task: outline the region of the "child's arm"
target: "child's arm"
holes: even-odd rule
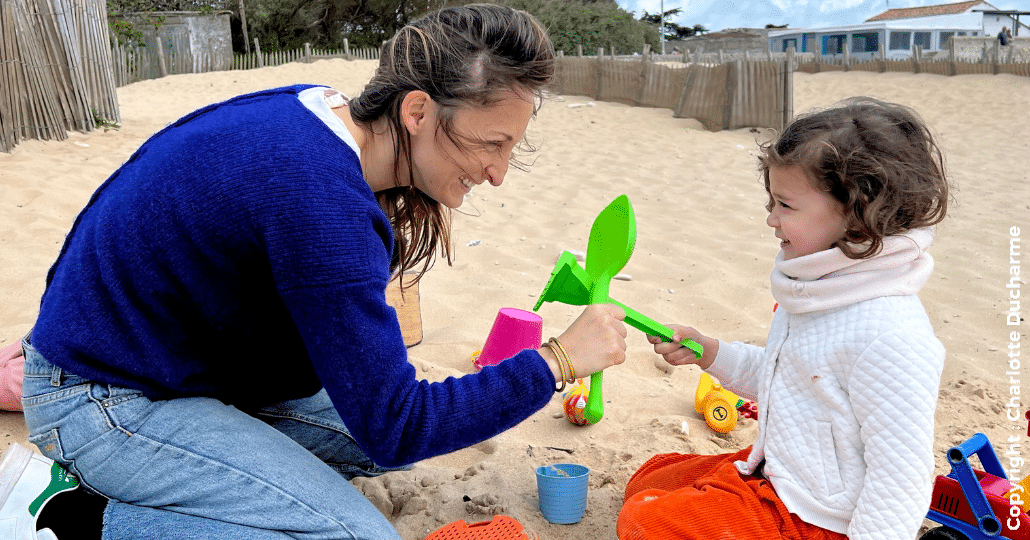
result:
[[[662,355],[666,362],[672,365],[680,365],[695,364],[719,379],[722,385],[739,396],[752,400],[757,399],[757,383],[765,351],[762,347],[736,342],[723,342],[717,339],[705,336],[695,329],[679,325],[667,325],[674,333],[673,342],[664,342],[658,337],[648,336],[649,341],[654,347],[656,353]],[[678,344],[684,339],[689,338],[702,345],[705,350],[701,358],[697,359],[693,352]]]
[[[934,440],[934,413],[944,356],[944,347],[932,335],[920,340],[899,330],[882,336],[870,344],[856,363],[848,383],[848,387],[855,414],[861,426],[861,437],[864,444],[865,478],[848,531],[849,538],[912,538],[921,524],[929,501],[934,468],[933,444]]]

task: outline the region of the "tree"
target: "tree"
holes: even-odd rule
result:
[[[460,5],[470,3],[474,0],[108,0],[109,13],[150,13],[160,11],[232,11],[233,49],[241,53],[246,48],[240,30],[239,7],[241,1],[246,2],[248,34],[251,39],[257,38],[263,51],[300,49],[306,43],[323,48],[341,48],[345,37],[353,47],[378,47],[404,25],[422,15],[445,5]],[[548,30],[557,49],[573,55],[579,45],[592,52],[601,47],[623,53],[641,50],[646,42],[654,49],[659,45],[658,35],[653,26],[634,19],[633,14],[619,7],[614,0],[493,0],[534,14]]]
[[[445,0],[247,0],[249,34],[257,37],[264,50],[295,49],[302,47],[306,43],[325,48],[341,48],[345,37],[353,47],[378,47],[412,19],[444,5]]]
[[[652,14],[645,10],[639,20],[656,28],[666,41],[677,39],[678,31],[682,28],[671,19],[682,11],[676,8],[665,11],[664,13]]]
[[[633,14],[621,8],[613,0],[585,1],[537,0],[503,0],[504,4],[533,13],[547,29],[556,49],[568,55],[576,54],[578,45],[591,54],[599,48],[624,54],[642,50],[645,43],[656,49],[659,44],[658,36],[652,27],[634,19]]]
[[[663,26],[664,36],[665,41],[672,41],[679,40],[708,32],[702,25],[697,24],[692,27],[684,27],[672,21],[673,16],[678,15],[682,11],[678,8],[665,11],[663,14],[651,14],[645,10],[639,20],[654,27]]]

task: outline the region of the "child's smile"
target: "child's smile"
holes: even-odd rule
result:
[[[769,188],[773,206],[767,219],[767,224],[774,229],[776,237],[781,240],[780,246],[786,261],[828,249],[844,237],[846,230],[842,204],[827,193],[814,188],[803,170],[797,166],[787,167],[770,166],[769,171]]]

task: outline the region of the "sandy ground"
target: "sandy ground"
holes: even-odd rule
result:
[[[532,308],[561,250],[585,251],[590,226],[597,213],[620,193],[628,195],[634,207],[638,233],[634,255],[623,271],[631,280],[612,282],[611,296],[658,321],[693,325],[712,336],[761,344],[765,340],[773,309],[768,277],[778,245],[765,223],[765,196],[756,171],[756,143],[770,136],[768,130],[703,131],[695,120],[672,118],[671,111],[604,103],[573,107],[591,100],[580,96],[553,96],[530,126],[529,139],[539,146],[530,173],[513,170],[500,188],[477,187],[454,219],[454,266],[439,263],[420,284],[424,340],[408,353],[423,377],[434,381],[472,371],[470,355],[481,348],[500,307]],[[938,472],[948,472],[943,451],[981,430],[1004,452],[1012,435],[1020,444],[1011,476],[1022,479],[1026,406],[1009,398],[1022,387],[1022,369],[1010,376],[1009,356],[1021,344],[1009,332],[1026,330],[1019,312],[1017,326],[1008,326],[1010,270],[1021,266],[1019,250],[1010,260],[1011,227],[1020,227],[1029,236],[1030,181],[1025,161],[1030,152],[1030,78],[1008,77],[854,73],[795,74],[795,112],[826,106],[850,95],[868,95],[914,106],[939,136],[954,189],[951,210],[931,251],[938,266],[920,296],[948,353],[935,421]],[[627,478],[649,457],[660,452],[722,453],[748,446],[756,436],[756,423],[743,419],[729,435],[716,434],[692,408],[700,371],[695,367],[664,367],[640,333],[630,328],[628,360],[605,376],[606,416],[597,426],[576,427],[562,417],[560,397],[523,424],[479,446],[417,464],[412,471],[355,482],[408,539],[419,539],[453,520],[484,521],[494,514],[510,515],[544,538],[576,540],[612,539]],[[18,339],[31,328],[46,274],[74,217],[94,190],[146,137],[194,108],[252,90],[303,82],[327,84],[357,95],[375,68],[372,61],[332,60],[247,71],[174,76],[119,88],[122,117],[119,128],[72,135],[64,142],[25,141],[0,160],[0,347]],[[579,525],[552,525],[538,511],[534,467],[559,462],[580,463],[591,469],[588,511]],[[560,333],[580,311],[557,303],[543,305],[544,337]],[[0,413],[0,451],[13,441],[25,443],[27,434],[20,413]]]

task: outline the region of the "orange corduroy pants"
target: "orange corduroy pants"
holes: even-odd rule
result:
[[[754,476],[742,476],[732,462],[747,459],[751,447],[735,453],[708,456],[689,454],[660,454],[650,459],[633,475],[626,488],[624,504],[617,521],[617,536],[621,540],[846,540],[846,536],[807,523],[788,511],[767,480]]]

